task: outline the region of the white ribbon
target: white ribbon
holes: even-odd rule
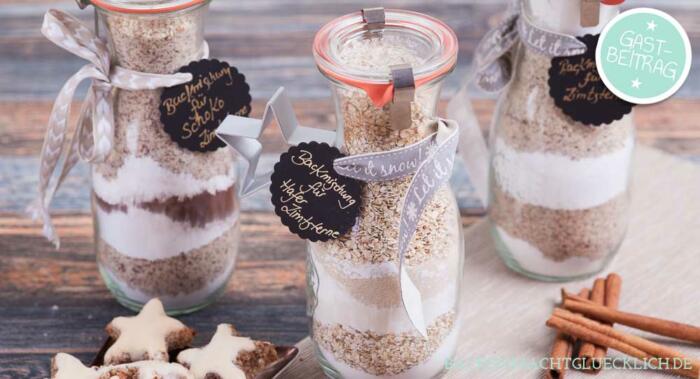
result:
[[[192,75],[188,73],[180,73],[169,75],[142,73],[111,65],[109,52],[105,43],[77,19],[58,10],[49,10],[45,16],[41,31],[43,35],[55,44],[89,62],[70,78],[61,89],[52,109],[40,158],[40,170],[38,196],[27,209],[34,219],[43,221],[43,233],[58,249],[60,242],[53,226],[48,209],[55,193],[70,171],[80,159],[93,163],[102,162],[108,157],[113,148],[114,128],[113,101],[115,88],[129,90],[150,90],[182,84],[192,80]],[[70,143],[67,139],[69,133],[67,123],[73,98],[78,85],[85,79],[92,80],[87,96],[83,103],[77,123]],[[59,176],[52,181],[62,157],[64,161]],[[208,56],[208,49],[205,43],[204,56]]]

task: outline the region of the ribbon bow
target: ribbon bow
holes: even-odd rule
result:
[[[93,163],[103,162],[112,151],[114,134],[113,100],[115,88],[130,90],[150,90],[182,84],[192,80],[192,75],[188,73],[165,75],[143,73],[111,65],[109,52],[105,43],[88,28],[72,16],[57,10],[49,10],[45,16],[41,31],[43,35],[55,44],[89,62],[70,78],[61,89],[52,109],[44,142],[41,153],[40,165],[39,193],[36,200],[29,206],[28,210],[34,219],[43,221],[43,233],[58,249],[60,242],[51,221],[48,209],[53,196],[69,172],[80,159]],[[83,103],[72,139],[67,141],[68,130],[67,123],[73,98],[77,87],[85,79],[92,79],[87,96]],[[64,161],[60,174],[55,180],[51,181],[62,157]],[[209,53],[205,47],[205,57]]]

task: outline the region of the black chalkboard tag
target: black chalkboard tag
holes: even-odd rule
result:
[[[221,123],[229,114],[247,117],[251,109],[250,87],[245,81],[245,77],[227,63],[213,59],[205,59],[192,62],[178,71],[193,74],[193,80],[187,83],[164,89],[161,98],[160,109],[161,119],[166,131],[174,142],[186,149],[198,152],[211,152],[227,145],[216,136],[215,131]]]
[[[603,124],[607,124],[620,119],[631,111],[634,104],[625,101],[619,98],[609,90],[599,76],[596,65],[595,53],[599,35],[587,35],[577,38],[586,44],[587,50],[584,54],[567,57],[556,57],[552,59],[549,74],[550,95],[558,107],[568,116],[575,121],[592,126],[599,126]]]
[[[274,167],[270,188],[276,213],[289,230],[303,238],[314,242],[335,239],[347,233],[353,226],[359,213],[361,197],[361,182],[338,174],[333,167],[333,161],[344,156],[339,150],[324,143],[310,142],[291,147],[288,151],[282,154],[279,161]]]

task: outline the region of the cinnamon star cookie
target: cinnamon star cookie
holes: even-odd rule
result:
[[[259,372],[278,359],[277,353],[273,345],[267,342],[254,341],[246,337],[240,337],[234,327],[229,324],[219,324],[217,330],[209,344],[201,348],[194,348],[183,351],[178,355],[177,360],[191,371],[196,379],[253,379]]]
[[[85,366],[76,358],[68,354],[63,353],[59,353],[52,359],[52,374],[51,379],[164,379],[193,379],[193,377],[186,368],[176,363],[171,363],[156,361],[144,361],[114,366],[106,366],[99,368],[89,368]]]
[[[174,350],[185,348],[191,343],[195,333],[181,322],[166,315],[163,305],[159,299],[154,298],[148,302],[137,316],[129,317],[117,317],[106,327],[106,331],[115,341],[105,354],[104,362],[108,365],[147,360],[169,362],[168,352]]]

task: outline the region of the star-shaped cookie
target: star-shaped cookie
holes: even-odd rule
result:
[[[196,379],[247,379],[254,378],[256,374],[278,359],[277,354],[273,344],[259,341],[254,341],[246,337],[240,337],[234,327],[229,324],[219,324],[217,330],[209,344],[201,348],[194,348],[183,351],[177,356],[177,361],[189,369]]]
[[[186,368],[179,364],[156,361],[144,361],[114,366],[105,366],[98,368],[89,368],[85,366],[76,358],[68,354],[63,353],[59,353],[52,359],[52,379],[160,379],[193,379],[192,375]]]
[[[189,346],[194,336],[194,331],[179,321],[166,315],[163,305],[159,299],[151,299],[143,308],[137,316],[129,317],[116,317],[106,328],[107,332],[115,341],[105,354],[105,364],[110,365],[146,360],[162,361],[167,362],[169,358],[168,352]]]
[[[80,360],[71,355],[63,353],[59,353],[52,359],[51,370],[51,379],[94,379],[99,378],[99,374],[96,369],[84,366]]]

